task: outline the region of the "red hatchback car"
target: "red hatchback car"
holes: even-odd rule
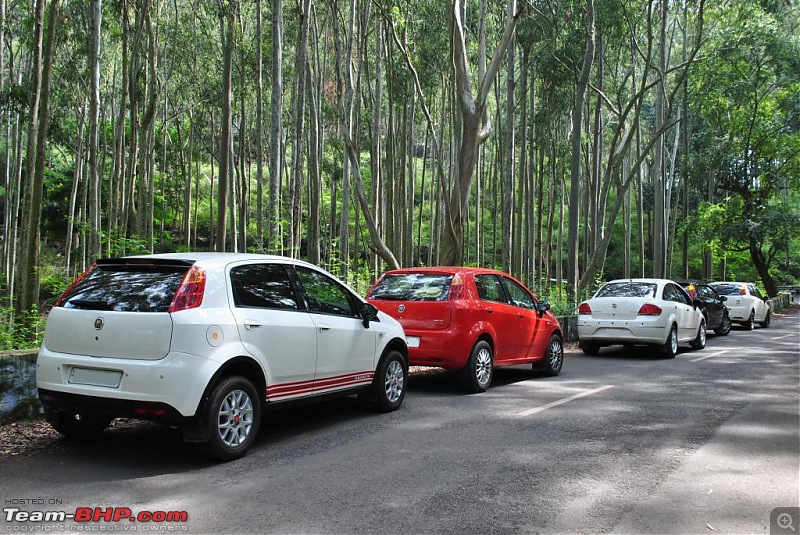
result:
[[[506,273],[490,269],[466,267],[431,267],[401,269],[386,272],[370,289],[366,297],[368,301],[400,322],[407,337],[410,365],[439,367],[461,372],[465,386],[472,392],[484,392],[491,382],[494,368],[528,363],[551,377],[559,374],[563,364],[563,339],[560,323],[549,309],[549,303],[539,300],[521,283]]]

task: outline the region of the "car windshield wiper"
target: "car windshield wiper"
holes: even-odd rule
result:
[[[113,310],[113,308],[108,302],[100,300],[86,299],[75,298],[68,300],[69,304],[77,308],[95,310]]]

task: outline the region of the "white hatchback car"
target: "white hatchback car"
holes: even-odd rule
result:
[[[295,400],[358,393],[384,411],[399,409],[405,396],[408,368],[407,346],[402,328],[396,320],[378,310],[324,270],[309,263],[277,256],[224,253],[178,253],[99,260],[64,293],[50,313],[37,364],[37,384],[48,422],[63,435],[82,437],[103,431],[116,416],[152,420],[182,427],[185,441],[202,443],[220,461],[244,456],[258,432],[262,411],[271,406]]]
[[[739,282],[716,282],[709,285],[721,295],[725,295],[727,299],[725,303],[729,310],[729,315],[732,322],[740,324],[747,330],[753,330],[756,321],[762,328],[768,328],[771,322],[771,311],[763,296],[754,284]]]
[[[578,330],[580,346],[584,353],[590,355],[597,354],[601,347],[616,344],[657,346],[666,357],[673,358],[677,353],[679,343],[689,343],[693,349],[704,349],[706,342],[706,327],[702,311],[681,286],[671,280],[659,279],[621,279],[608,282],[595,293],[593,297],[579,305]]]

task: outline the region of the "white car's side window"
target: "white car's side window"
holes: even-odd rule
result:
[[[358,313],[354,306],[353,300],[348,291],[335,281],[316,271],[298,265],[296,272],[308,299],[308,306],[309,312],[316,313],[351,316],[358,317]]]
[[[299,308],[296,296],[287,273],[282,266],[275,264],[251,264],[235,267],[231,270],[230,275],[234,298],[235,307],[249,307],[296,310]]]

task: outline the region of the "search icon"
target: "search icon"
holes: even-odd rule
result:
[[[789,513],[785,513],[785,512],[778,515],[777,520],[778,526],[782,529],[788,529],[793,532],[797,532],[796,531],[793,525],[793,519]]]

